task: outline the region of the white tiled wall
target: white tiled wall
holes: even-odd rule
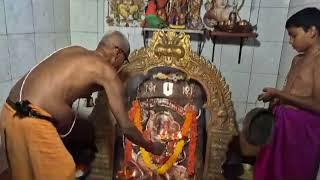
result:
[[[237,119],[240,120],[255,104],[255,100],[263,87],[268,86],[276,86],[285,29],[284,27],[287,16],[290,0],[253,0],[253,2],[249,0],[245,0],[244,6],[240,12],[241,17],[250,21],[253,25],[257,25],[257,31],[259,35],[256,41],[250,40],[246,41],[242,51],[241,63],[238,65],[239,39],[230,40],[218,39],[214,53],[214,63],[218,69],[222,72],[230,86],[232,93],[232,98],[234,102],[237,113]],[[105,13],[106,5],[103,0],[71,0],[71,38],[72,44],[79,44],[92,49],[95,47],[103,33],[110,30],[119,30],[127,35],[131,45],[132,50],[143,47],[143,39],[141,29],[137,28],[122,28],[108,27],[105,22]],[[213,43],[208,39],[205,43],[202,55],[209,60],[211,60]],[[192,41],[193,50],[197,50],[198,41]]]
[[[11,70],[11,74],[12,78],[17,78],[22,76],[30,69],[36,64],[35,53],[35,41],[34,34],[10,34],[8,35],[9,47],[10,58]]]
[[[258,19],[258,28],[259,38],[261,41],[282,42],[284,33],[285,27],[284,27],[288,10],[288,8],[283,8],[272,7],[268,8],[260,8],[260,11]]]
[[[248,95],[247,103],[255,103],[256,101],[258,96],[261,92],[264,87],[275,87],[276,85],[277,75],[275,74],[266,74],[256,73],[252,73],[251,76],[249,88]]]
[[[6,24],[5,20],[6,21],[5,17],[5,13],[4,9],[5,9],[4,5],[4,1],[2,0],[0,2],[0,34],[6,34]]]
[[[317,0],[291,0],[290,4],[290,8],[301,7],[301,9],[305,7],[316,6],[320,7],[319,6],[319,1]]]
[[[8,42],[7,36],[4,35],[0,35],[0,82],[7,81],[11,79],[10,63],[9,59]]]
[[[105,24],[105,0],[0,0],[0,96],[2,102],[6,97],[11,85],[32,66],[53,51],[70,44],[82,45],[93,50],[105,32],[112,29]],[[285,77],[295,53],[288,43],[288,38],[284,27],[287,17],[301,9],[308,6],[313,6],[320,7],[320,0],[251,0],[245,0],[244,6],[240,12],[241,17],[250,21],[253,25],[257,25],[257,31],[259,35],[256,41],[250,40],[246,41],[242,53],[241,64],[237,64],[239,47],[238,40],[226,41],[220,38],[216,44],[213,62],[226,78],[230,85],[237,115],[237,119],[241,119],[245,113],[255,106],[255,100],[262,87],[269,86],[274,86],[281,87],[285,81]],[[144,47],[140,28],[128,29],[119,29],[126,33],[133,49]],[[207,60],[211,60],[213,42],[206,40],[202,54]],[[198,44],[197,41],[192,41],[192,49],[196,50]]]
[[[38,0],[32,0],[33,9],[34,23],[34,28],[35,32],[54,32],[54,17],[53,0],[40,1]]]
[[[71,39],[71,43],[74,45],[81,45],[87,48],[91,49],[95,49],[99,40],[104,34],[104,20],[105,22],[104,15],[104,0],[70,0],[70,17]]]
[[[54,51],[55,51],[55,41],[56,37],[54,33],[37,33],[36,35],[35,33],[36,56],[37,62],[39,62]]]
[[[236,58],[237,54],[235,55],[234,45],[224,45],[222,57],[229,57],[225,60],[221,60],[221,69],[222,73],[230,71],[232,72],[231,79],[229,82],[233,96],[232,96],[235,106],[236,114],[236,118],[240,124],[246,113],[256,106],[263,106],[263,103],[256,102],[257,97],[261,92],[264,87],[274,87],[276,86],[283,41],[285,28],[284,27],[287,15],[289,3],[289,0],[273,0],[269,1],[259,0],[253,0],[252,4],[252,8],[250,8],[251,1],[245,3],[246,7],[241,10],[250,12],[241,12],[253,25],[257,25],[258,38],[254,41],[248,41],[243,50],[241,64],[236,64]],[[241,80],[231,80],[234,79],[239,79],[241,76],[237,72],[246,73],[247,78],[242,77]],[[234,62],[234,64],[230,64],[230,62]]]
[[[59,33],[68,33],[70,36],[70,0],[53,0],[54,18],[54,32]],[[68,42],[68,46],[70,43],[71,42]],[[40,1],[42,0],[38,0],[36,1]]]
[[[0,0],[0,103],[2,104],[6,98],[10,89],[16,81],[34,65],[43,58],[51,53],[55,50],[70,44],[70,2],[67,0]]]
[[[34,33],[34,23],[32,11],[33,11],[32,7],[32,3],[31,0],[4,0],[6,23],[7,32],[10,33]]]

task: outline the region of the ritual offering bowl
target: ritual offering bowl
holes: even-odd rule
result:
[[[253,27],[252,27],[251,23],[246,20],[242,20],[238,22],[237,25],[237,31],[240,32],[244,33],[248,33],[253,31]]]
[[[228,21],[223,21],[218,23],[216,27],[218,30],[226,32],[235,32],[236,28],[236,24],[230,20],[226,20]]]

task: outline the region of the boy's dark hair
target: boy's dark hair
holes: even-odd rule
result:
[[[310,8],[306,8],[299,11],[290,17],[287,21],[285,26],[286,28],[287,29],[291,27],[300,27],[304,29],[304,31],[306,31],[313,26],[315,26],[318,31],[320,32],[320,10],[314,7],[308,7]]]

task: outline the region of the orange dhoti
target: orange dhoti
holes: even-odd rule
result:
[[[7,102],[2,109],[0,120],[0,129],[2,146],[5,145],[5,151],[7,155],[8,162],[11,172],[12,180],[75,180],[75,164],[72,157],[65,147],[56,129],[50,121],[34,117],[20,117],[16,115],[16,111]],[[44,116],[51,117],[50,115],[42,109],[31,105],[32,108],[40,114]]]

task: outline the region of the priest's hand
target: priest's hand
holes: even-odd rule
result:
[[[162,143],[158,142],[154,142],[152,145],[151,151],[149,151],[155,155],[161,155],[165,152],[166,148],[166,145]]]

